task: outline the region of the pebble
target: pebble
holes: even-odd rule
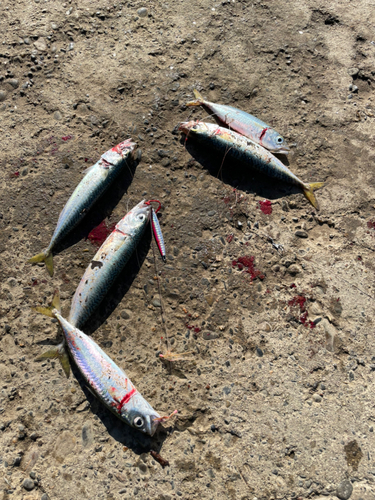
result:
[[[256,349],[256,352],[259,357],[263,357],[263,352],[258,346]]]
[[[352,84],[350,85],[349,86],[349,91],[354,92],[356,92],[358,90],[358,86]]]
[[[211,331],[206,331],[202,332],[202,336],[204,340],[211,340],[215,339],[219,337],[219,334]]]
[[[22,485],[25,490],[30,491],[34,489],[35,485],[34,486],[34,481],[29,478],[27,478],[23,481]]]
[[[18,79],[13,78],[13,79],[8,80],[8,83],[15,89],[19,87],[19,83]]]
[[[288,273],[294,276],[302,272],[302,269],[296,264],[292,264],[292,265],[288,267]]]
[[[61,120],[62,118],[62,116],[60,112],[59,111],[55,111],[54,114],[54,119],[57,120]]]
[[[353,486],[349,480],[344,480],[337,486],[336,491],[336,496],[341,500],[348,500],[352,494],[353,490]]]
[[[138,13],[139,17],[146,17],[148,15],[148,11],[147,8],[143,7],[144,8],[141,8],[137,10],[137,15]]]
[[[130,319],[131,313],[131,311],[127,310],[123,310],[122,312],[121,310],[120,316],[121,314],[121,318],[126,320]]]
[[[34,45],[37,50],[42,51],[42,52],[47,50],[47,46],[43,38],[40,38],[34,42]]]
[[[50,500],[48,495],[45,493],[44,493],[41,498],[41,500]]]
[[[161,307],[161,303],[159,299],[155,299],[152,301],[152,305],[155,307]]]
[[[6,91],[2,90],[0,92],[0,102],[4,101],[6,99],[7,93]]]
[[[316,394],[313,395],[313,399],[315,402],[319,402],[318,403],[322,401],[322,397],[320,395]]]
[[[297,230],[295,233],[295,236],[302,238],[308,238],[308,233],[305,231],[301,230]]]
[[[91,445],[93,442],[94,437],[93,434],[92,428],[90,423],[85,423],[83,427],[82,428],[82,437],[83,447],[87,447]]]
[[[359,69],[354,67],[353,68],[349,68],[348,70],[348,74],[353,77],[357,75],[359,73]]]

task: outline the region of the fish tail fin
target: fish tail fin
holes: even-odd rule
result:
[[[64,343],[62,343],[57,346],[43,353],[36,358],[36,361],[41,361],[45,359],[58,359],[62,367],[67,378],[69,378],[70,372],[70,366],[68,354],[65,348]]]
[[[186,103],[186,106],[198,106],[203,104],[204,102],[204,100],[200,93],[195,89],[193,89],[194,97],[195,95],[196,100]]]
[[[44,261],[49,274],[52,278],[54,272],[53,265],[53,258],[52,251],[48,249],[42,252],[38,254],[37,254],[27,261],[32,264],[42,262]]]
[[[35,310],[35,311],[50,317],[55,318],[55,313],[56,309],[59,313],[61,312],[61,308],[59,292],[57,289],[54,293],[54,295],[51,303],[49,307],[44,307],[38,306],[32,309]]]
[[[308,200],[314,207],[315,209],[319,210],[319,205],[314,194],[314,191],[318,189],[324,185],[324,183],[322,182],[319,182],[315,183],[311,183],[303,187],[303,191],[305,196]]]

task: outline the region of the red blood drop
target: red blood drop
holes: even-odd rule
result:
[[[373,220],[371,220],[367,222],[367,225],[369,229],[374,229],[375,231],[375,221]]]
[[[195,327],[194,330],[195,333],[198,333],[202,330],[198,327]]]
[[[226,239],[228,243],[232,242],[232,241],[234,237],[234,235],[233,234],[229,234],[226,238]]]
[[[242,256],[244,257],[240,257],[236,260],[232,260],[232,267],[238,267],[238,269],[250,275],[252,281],[257,278],[261,280],[265,279],[265,275],[260,272],[259,270],[254,267],[254,263],[255,257],[253,256]]]
[[[294,297],[288,302],[289,307],[290,306],[297,306],[299,307],[301,312],[303,312],[305,311],[305,307],[306,299],[305,297],[301,295],[298,295]]]
[[[72,137],[71,135],[66,135],[68,136],[63,136],[62,139],[65,143],[67,141],[73,138]]]
[[[12,174],[10,174],[14,177],[19,177],[20,173],[21,172],[17,171]]]
[[[258,207],[263,213],[268,215],[272,214],[272,204],[270,200],[265,200],[263,201],[259,201],[258,203]]]
[[[115,226],[115,224],[113,224],[109,226],[108,227],[104,220],[88,234],[88,238],[93,245],[100,247],[104,242],[110,233],[114,230]]]

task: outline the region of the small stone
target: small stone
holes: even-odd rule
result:
[[[318,403],[322,401],[322,397],[320,395],[316,394],[314,394],[313,399],[314,401]]]
[[[33,480],[29,478],[27,478],[23,481],[22,486],[22,487],[28,491],[30,491],[34,489],[35,485]]]
[[[15,89],[18,88],[19,84],[19,83],[18,79],[13,78],[9,80],[8,79],[8,83]]]
[[[336,496],[341,500],[348,500],[352,494],[353,490],[353,486],[349,480],[343,480],[337,487],[336,492]]]
[[[131,313],[131,311],[127,310],[123,310],[122,312],[121,310],[120,316],[121,314],[121,318],[126,320],[130,319]]]
[[[56,23],[51,23],[51,28],[55,30],[59,27],[58,26]]]
[[[263,352],[258,346],[256,349],[256,352],[259,357],[263,357]]]
[[[219,337],[219,334],[216,333],[211,331],[205,330],[207,331],[202,332],[202,336],[204,340],[211,340],[215,339]]]
[[[68,49],[69,51],[73,50],[75,45],[74,42],[71,42],[69,45]]]
[[[350,92],[354,92],[358,91],[358,86],[352,84],[350,85],[349,86],[349,90]]]
[[[54,119],[56,120],[60,120],[62,119],[62,115],[59,111],[55,111],[54,114]]]
[[[30,478],[34,480],[35,478],[36,480],[36,473],[33,471],[31,471],[29,475],[30,475]]]
[[[161,303],[159,299],[155,299],[152,301],[152,305],[155,307],[161,307]]]
[[[6,99],[7,93],[6,91],[2,90],[0,90],[0,102],[4,101]]]
[[[214,210],[212,210],[210,211],[206,214],[210,217],[215,215],[216,213],[216,211]]]
[[[146,17],[148,15],[148,11],[147,8],[143,7],[144,8],[141,8],[137,10],[137,15],[138,13],[139,17]]]
[[[42,52],[47,50],[47,46],[43,38],[40,38],[34,42],[34,45],[36,49]]]
[[[94,438],[92,428],[90,423],[85,423],[83,427],[82,428],[82,439],[83,447],[87,447],[91,445],[93,442]]]
[[[303,271],[302,270],[297,264],[292,264],[292,265],[288,267],[288,273],[292,275],[290,276],[295,276]]]
[[[295,233],[295,236],[302,238],[308,238],[308,233],[305,231],[301,230],[297,230]]]
[[[44,493],[41,498],[41,500],[50,500],[49,495],[48,497],[47,493]]]
[[[358,76],[359,70],[359,69],[354,67],[353,68],[349,68],[348,70],[348,74],[352,77],[356,76],[357,74]]]

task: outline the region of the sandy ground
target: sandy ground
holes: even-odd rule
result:
[[[375,499],[374,314],[374,285],[375,213],[374,138],[375,13],[372,1],[243,1],[108,2],[6,1],[0,2],[0,127],[1,137],[0,262],[1,284],[0,307],[0,499],[236,499]],[[113,224],[144,197],[161,199],[161,222],[168,250],[168,262],[164,266],[147,237],[99,313],[86,330],[126,372],[151,405],[163,415],[178,409],[178,418],[149,440],[116,419],[83,387],[77,371],[67,380],[57,362],[35,363],[36,356],[62,338],[54,323],[30,310],[33,305],[49,302],[56,287],[60,290],[64,312],[96,248],[84,236],[107,215]],[[204,110],[184,107],[196,87],[207,99],[248,110],[279,130],[293,147],[289,160],[290,169],[307,182],[324,181],[326,185],[316,193],[322,210],[318,214],[298,191],[273,183],[218,158],[201,158],[173,129],[185,119],[208,119]],[[28,265],[27,259],[47,246],[59,213],[88,165],[93,164],[106,149],[131,136],[144,153],[131,182],[125,177],[88,217],[85,231],[55,257],[55,275],[51,280],[43,267]],[[157,355],[165,349],[159,302],[164,305],[169,344],[175,353],[191,351],[190,360],[163,365]],[[164,468],[149,455],[151,448],[171,463]],[[240,257],[248,257],[254,267],[251,274],[238,265]],[[272,214],[263,214],[258,201],[272,201]]]

